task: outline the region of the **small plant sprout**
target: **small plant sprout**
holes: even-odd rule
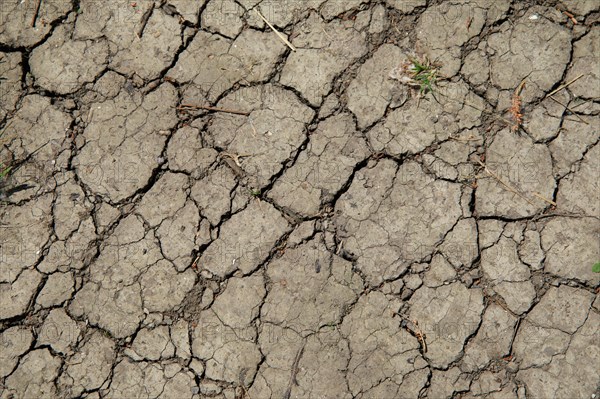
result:
[[[12,194],[34,187],[28,184],[21,184],[11,188],[7,189],[6,187],[8,175],[13,171],[13,166],[6,166],[0,162],[0,201],[5,201]]]
[[[595,273],[600,273],[600,262],[598,262],[593,265],[592,270]]]
[[[395,68],[390,72],[389,77],[409,86],[419,89],[419,98],[424,97],[429,91],[437,102],[434,91],[434,86],[436,86],[438,79],[439,66],[432,62],[426,57],[421,60],[415,57],[408,56],[408,61],[403,62],[399,67]]]
[[[4,187],[6,183],[5,180],[8,174],[10,173],[11,167],[5,167],[4,164],[0,163],[0,201],[4,202],[7,196],[4,193]]]
[[[0,179],[4,179],[7,176],[11,169],[11,167],[4,167],[4,165],[0,163]]]

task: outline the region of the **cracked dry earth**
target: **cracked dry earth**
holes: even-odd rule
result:
[[[42,0],[36,14],[34,0],[1,0],[0,89],[1,163],[14,167],[4,180],[5,189],[27,183],[31,187],[5,196],[0,209],[0,398],[541,398],[600,398],[600,276],[590,269],[600,260],[599,227],[600,3],[595,0],[533,1],[320,0],[294,1],[241,0],[93,1]],[[389,77],[398,66],[414,55],[434,60],[440,67],[437,101]],[[523,126],[514,133],[508,123],[512,95],[522,81]],[[257,9],[294,45],[294,52],[262,21]],[[190,103],[238,113],[192,108]]]

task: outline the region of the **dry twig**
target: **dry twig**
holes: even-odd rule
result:
[[[524,195],[504,181],[496,174],[490,170],[489,169],[481,160],[478,160],[478,163],[483,167],[486,172],[500,183],[507,189],[511,192],[518,195],[531,205],[534,205],[532,201],[530,200]]]
[[[152,14],[155,6],[155,5],[154,1],[152,3],[144,13],[141,18],[140,23],[140,25],[137,32],[136,33],[138,37],[138,38],[142,38],[143,32],[146,26],[148,21]]]
[[[241,163],[239,159],[239,158],[244,157],[248,157],[252,155],[253,154],[235,154],[223,151],[223,152],[219,153],[222,158],[223,156],[231,158],[235,163],[238,167],[241,167]]]
[[[236,164],[231,158],[222,158],[232,170],[237,177],[241,179],[245,177],[245,173],[243,169]]]
[[[547,95],[549,98],[557,103],[562,106],[572,114],[577,117],[580,121],[586,124],[590,124],[582,118],[572,110],[569,106],[565,104],[553,97],[553,95],[566,88],[573,83],[585,75],[581,74],[576,77],[575,78],[554,90]]]
[[[221,108],[209,106],[196,105],[190,104],[182,104],[181,106],[177,107],[177,109],[182,110],[186,110],[187,108],[198,109],[208,110],[211,111],[228,113],[246,116],[250,115],[250,113],[248,112],[230,109]]]
[[[574,15],[567,11],[563,11],[564,14],[571,20],[574,25],[577,25],[578,23],[574,16]]]
[[[304,344],[298,351],[296,356],[292,365],[291,373],[291,377],[288,386],[284,395],[284,399],[289,399],[291,395],[291,392],[293,385],[299,386],[297,379],[297,374],[299,370],[299,362],[303,354],[304,350]]]
[[[538,198],[554,206],[557,206],[557,203],[551,200],[544,197],[539,193],[537,192],[532,193]]]
[[[33,16],[31,22],[31,27],[35,27],[36,21],[39,11],[41,3],[41,0],[37,0],[36,3]]]
[[[257,7],[255,10],[260,17],[273,31],[292,51],[296,51],[296,49],[288,40],[285,36],[281,33],[271,24],[267,21],[267,20],[258,9]]]
[[[411,320],[403,318],[401,322],[401,326],[405,328],[409,333],[417,338],[419,342],[422,346],[424,354],[427,351],[427,347],[425,339],[426,337],[425,333],[421,330],[418,324],[418,320]]]
[[[200,255],[198,255],[193,262],[191,267],[196,273],[198,270],[198,268],[197,263],[200,257]],[[200,234],[200,231],[196,234],[196,238],[198,235],[199,232]]]
[[[548,94],[547,97],[551,97],[552,96],[558,92],[564,89],[579,79],[584,76],[584,74],[580,74],[580,75],[563,85],[562,85]]]
[[[484,139],[481,137],[475,137],[474,135],[470,135],[466,137],[462,137],[450,136],[449,138],[458,142],[463,142],[480,141]]]
[[[565,108],[567,110],[574,116],[576,117],[582,122],[589,125],[590,124],[586,121],[574,111],[567,105],[563,103],[555,98],[551,96],[549,98]]]

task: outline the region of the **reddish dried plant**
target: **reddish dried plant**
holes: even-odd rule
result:
[[[522,124],[523,120],[523,115],[521,111],[522,102],[520,94],[522,90],[525,86],[525,81],[522,81],[513,94],[511,103],[511,107],[508,112],[511,114],[513,121],[513,125],[511,126],[511,130],[513,133],[517,131]]]

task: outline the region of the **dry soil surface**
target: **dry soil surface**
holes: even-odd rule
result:
[[[600,398],[600,275],[591,271],[600,258],[600,135],[600,2],[596,0],[371,0],[0,0],[0,158],[2,169],[0,217],[0,398],[12,398],[448,398]],[[414,57],[439,69],[433,94],[406,84],[406,67]],[[520,99],[521,127],[509,110]],[[258,11],[291,43],[289,47],[262,19]]]

